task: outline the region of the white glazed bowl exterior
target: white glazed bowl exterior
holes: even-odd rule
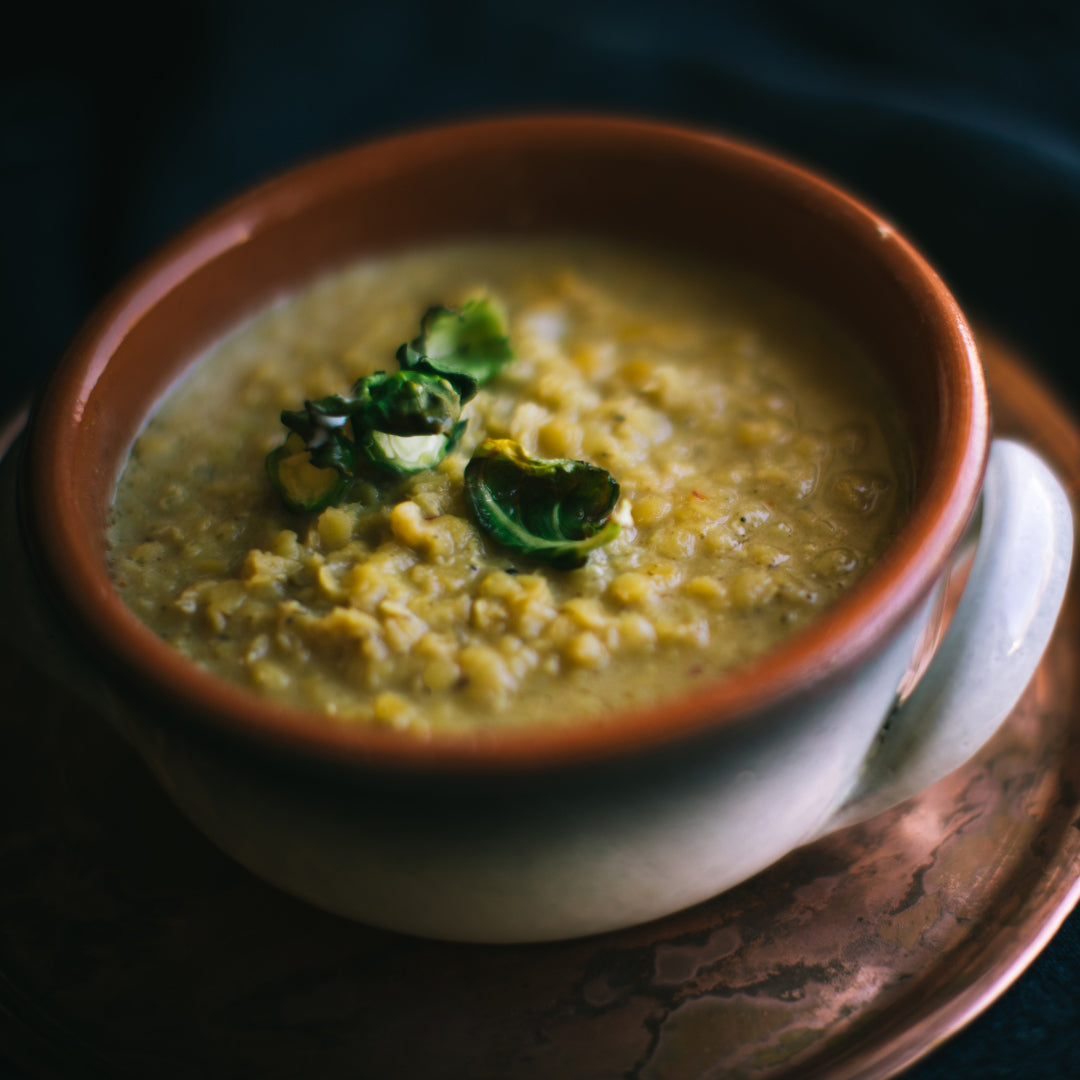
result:
[[[413,778],[366,787],[346,781],[317,790],[279,783],[274,773],[240,758],[229,759],[139,722],[124,725],[169,794],[198,827],[243,865],[292,894],[334,912],[377,926],[424,936],[479,942],[541,941],[598,933],[648,921],[707,899],[751,876],[821,832],[850,793],[938,605],[930,602],[865,665],[811,697],[759,715],[752,724],[730,726],[679,748],[600,768],[496,782],[478,776],[470,794]]]

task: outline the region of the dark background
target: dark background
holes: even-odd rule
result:
[[[724,130],[783,151],[831,175],[885,212],[939,268],[969,314],[1012,339],[1073,406],[1080,400],[1075,320],[1080,244],[1080,6],[1067,3],[805,3],[564,2],[514,4],[465,0],[443,5],[407,0],[368,4],[239,0],[169,5],[37,4],[0,29],[0,416],[33,392],[95,303],[157,245],[223,199],[295,162],[374,135],[451,118],[553,108],[592,109],[667,118]],[[1075,916],[1005,999],[909,1074],[917,1080],[963,1077],[1080,1077],[1080,921]]]

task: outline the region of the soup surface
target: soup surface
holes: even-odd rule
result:
[[[343,723],[388,725],[418,734],[536,723],[557,724],[666,696],[748,662],[803,626],[870,567],[901,524],[911,494],[908,458],[893,409],[852,340],[811,307],[763,282],[659,255],[589,242],[529,242],[458,245],[386,258],[331,275],[260,315],[204,358],[168,396],[137,441],[118,485],[109,531],[111,573],[125,600],[157,633],[198,664],[267,695],[329,714]],[[464,406],[468,426],[460,446],[433,469],[404,478],[357,479],[341,504],[306,516],[285,509],[267,480],[263,458],[285,438],[278,413],[327,394],[344,393],[361,374],[395,369],[394,350],[415,335],[420,315],[433,303],[456,305],[480,295],[505,305],[516,359]],[[619,535],[576,570],[547,569],[502,548],[479,531],[463,496],[463,472],[472,452],[485,436],[516,439],[532,454],[589,461],[608,470],[620,484]]]

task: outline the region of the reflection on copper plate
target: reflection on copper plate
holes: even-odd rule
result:
[[[217,853],[173,811],[126,747],[54,685],[44,687],[7,653],[0,655],[0,693],[9,704],[0,732],[0,791],[8,802],[0,827],[0,1054],[34,1077],[63,1077],[72,1062],[119,1077],[353,1077],[688,1080],[702,1078],[879,1078],[893,1075],[975,1015],[1017,977],[1076,902],[1080,869],[1080,732],[1075,658],[1080,632],[1080,602],[1074,589],[1049,653],[1014,715],[972,763],[893,811],[792,854],[763,874],[712,901],[657,923],[589,940],[540,946],[480,947],[423,942],[343,922],[267,888]],[[1080,433],[1027,371],[992,342],[985,348],[999,431],[1019,434],[1039,446],[1076,490],[1080,482]]]

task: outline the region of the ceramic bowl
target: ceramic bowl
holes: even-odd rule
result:
[[[5,463],[5,513],[20,517],[22,545],[6,530],[6,628],[73,680],[124,731],[179,806],[220,846],[267,880],[333,911],[391,929],[476,942],[542,940],[594,933],[648,920],[696,903],[746,878],[802,843],[882,809],[958,766],[993,732],[1031,678],[1060,607],[1071,554],[1071,517],[1065,494],[1040,461],[1020,446],[991,443],[987,400],[978,357],[965,321],[942,281],[886,221],[834,186],[772,155],[707,133],[606,117],[536,117],[464,124],[379,141],[306,165],[251,191],[199,223],[145,265],[100,308],[67,353],[35,407],[25,440]],[[193,666],[143,626],[119,598],[105,569],[105,519],[116,477],[148,412],[186,365],[251,314],[324,271],[369,255],[452,238],[569,233],[661,244],[767,274],[824,307],[860,338],[895,390],[910,429],[917,489],[910,519],[872,572],[807,631],[730,678],[599,725],[417,740],[382,731],[347,728],[266,700]],[[979,547],[961,605],[937,654],[942,588],[973,520]]]

